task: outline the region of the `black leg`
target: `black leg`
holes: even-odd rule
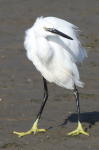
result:
[[[70,135],[74,135],[72,136],[76,135],[81,134],[79,133],[84,134],[89,136],[89,134],[83,130],[82,126],[80,122],[80,110],[79,99],[79,95],[78,91],[76,87],[76,85],[74,85],[74,93],[76,100],[77,107],[78,117],[78,125],[77,129],[67,134]]]
[[[78,121],[80,121],[80,108],[79,99],[79,95],[78,91],[76,87],[76,85],[74,85],[74,93],[76,100],[77,109],[78,115]]]
[[[37,118],[40,118],[43,110],[46,102],[48,98],[48,90],[46,80],[43,76],[44,88],[44,95],[43,99],[39,112],[37,116]]]
[[[12,133],[19,135],[17,136],[21,137],[25,135],[31,134],[33,131],[35,135],[37,132],[44,132],[47,130],[43,129],[39,129],[37,128],[38,122],[41,116],[43,110],[46,102],[48,98],[48,93],[47,84],[45,78],[43,78],[44,86],[44,96],[40,109],[35,122],[34,123],[32,127],[29,131],[25,132],[15,132],[15,131]]]

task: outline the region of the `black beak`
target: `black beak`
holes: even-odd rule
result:
[[[61,36],[68,39],[73,40],[72,38],[65,34],[53,28],[48,28],[44,27],[45,30],[50,32]]]

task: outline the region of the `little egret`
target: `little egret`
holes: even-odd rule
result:
[[[70,23],[64,20],[58,18],[52,17],[39,17],[41,18],[37,18],[34,24],[31,28],[26,31],[25,41],[24,42],[24,46],[27,52],[27,55],[28,59],[32,61],[36,68],[41,74],[43,76],[44,88],[44,97],[39,111],[35,122],[30,130],[26,132],[15,132],[15,131],[12,133],[16,134],[20,137],[29,134],[31,134],[33,131],[35,135],[38,132],[44,132],[47,130],[43,129],[39,129],[37,128],[38,122],[41,116],[43,109],[48,98],[48,92],[47,83],[46,81],[55,83],[58,85],[67,89],[73,90],[74,88],[74,95],[76,99],[77,108],[78,116],[78,125],[77,129],[67,134],[70,135],[77,135],[80,133],[87,135],[89,135],[88,133],[84,131],[80,122],[80,113],[79,98],[79,94],[76,86],[83,87],[83,83],[80,81],[79,74],[77,66],[81,66],[82,64],[83,59],[87,56],[86,52],[78,39],[78,27],[77,27]]]

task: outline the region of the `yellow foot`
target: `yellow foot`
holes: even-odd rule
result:
[[[16,134],[20,137],[30,134],[31,134],[33,131],[35,135],[37,132],[45,132],[47,130],[43,129],[38,129],[37,126],[39,119],[39,117],[34,123],[32,127],[29,131],[25,132],[15,132],[14,130],[13,134]]]
[[[81,133],[81,134],[85,134],[85,135],[89,136],[89,134],[83,130],[82,126],[80,122],[78,122],[78,126],[77,129],[67,134],[69,135],[73,135],[71,136],[77,135]]]

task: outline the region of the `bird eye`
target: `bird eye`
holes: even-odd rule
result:
[[[42,28],[46,31],[47,31],[47,28],[45,27]]]

